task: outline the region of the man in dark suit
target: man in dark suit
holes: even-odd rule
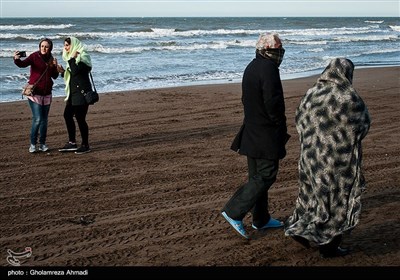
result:
[[[285,50],[282,48],[282,44],[278,34],[261,34],[256,45],[256,56],[245,69],[242,81],[242,101],[244,109],[244,119],[242,127],[232,143],[232,149],[242,155],[246,155],[248,163],[248,182],[240,187],[226,204],[221,212],[223,216],[237,232],[245,238],[249,238],[242,221],[248,212],[252,210],[252,227],[257,230],[263,230],[267,228],[283,227],[283,223],[271,217],[268,210],[268,190],[276,180],[280,159],[284,158],[286,154],[285,145],[289,137],[287,131],[283,91],[279,71],[279,66],[282,61]]]

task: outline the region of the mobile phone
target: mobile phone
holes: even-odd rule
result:
[[[26,51],[19,51],[18,54],[20,57],[26,57]]]

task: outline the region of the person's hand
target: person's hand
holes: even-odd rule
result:
[[[62,65],[58,64],[57,65],[57,71],[62,74],[62,73],[66,72],[65,71]]]
[[[73,57],[74,58],[78,58],[76,57],[80,54],[78,51],[74,52]]]
[[[52,62],[53,66],[57,67],[58,63],[57,59],[55,58],[54,57]]]
[[[19,55],[19,51],[15,51],[14,53],[14,57],[15,61],[16,59],[20,59],[21,56]]]

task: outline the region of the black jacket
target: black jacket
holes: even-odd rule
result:
[[[71,58],[68,62],[71,70],[70,85],[70,96],[68,101],[74,106],[81,105],[85,105],[86,103],[83,93],[92,90],[92,88],[89,76],[89,72],[91,71],[91,67],[87,66],[84,62],[79,62],[77,65],[75,62],[75,58]]]
[[[287,131],[283,90],[278,67],[273,61],[256,54],[256,58],[252,60],[246,68],[242,80],[242,101],[244,109],[244,119],[242,127],[232,143],[231,148],[240,154],[259,159],[280,159],[284,158],[286,154],[285,145],[289,137]]]

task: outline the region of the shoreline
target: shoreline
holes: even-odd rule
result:
[[[181,85],[161,87],[140,89],[124,90],[117,91],[99,92],[100,98],[104,94],[116,94],[132,92],[145,91],[163,90],[184,88],[191,87],[198,87],[222,85],[241,85],[241,80],[236,81],[213,81],[215,82],[206,81],[199,83],[192,83]],[[281,76],[282,83],[287,81],[303,79],[311,79],[318,76],[322,73],[323,69],[321,69],[320,72],[314,71],[310,71],[313,73],[308,73],[300,74],[302,73],[290,74],[286,76],[295,76],[291,77],[285,78]],[[382,66],[365,66],[355,67],[355,73],[361,70],[367,69],[386,68],[400,68],[400,65],[386,65]],[[15,102],[26,101],[25,96],[24,99],[19,100],[7,101],[0,101],[0,104],[11,103]],[[53,99],[59,99],[63,98],[63,96],[53,96]]]

